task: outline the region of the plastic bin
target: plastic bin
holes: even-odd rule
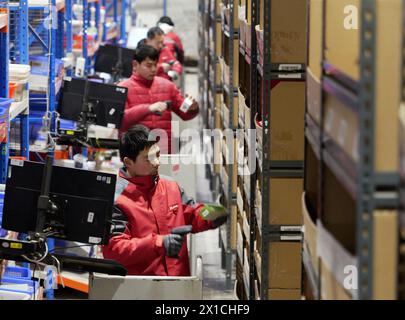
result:
[[[3,109],[7,109],[7,110],[9,109],[11,104],[13,101],[12,99],[4,98],[0,98],[0,108]]]
[[[5,289],[1,289],[0,287],[0,301],[3,300],[31,300],[31,296],[29,293],[17,292]]]
[[[16,278],[3,276],[1,280],[1,285],[15,284],[16,285],[27,285],[28,287],[29,292],[33,293],[35,287],[35,291],[38,290],[39,286],[39,282],[37,280],[25,279]]]
[[[11,267],[9,266],[5,268],[3,277],[8,278],[13,278],[26,279],[24,280],[28,279],[30,280],[32,276],[31,270],[27,268],[21,267]]]
[[[19,84],[24,84],[28,83],[31,68],[29,65],[19,64],[10,64],[9,67],[9,80],[14,83]]]

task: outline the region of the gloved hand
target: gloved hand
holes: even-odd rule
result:
[[[212,221],[212,223],[214,227],[214,228],[218,228],[219,227],[225,223],[227,222],[227,216],[223,216],[221,217],[220,217]]]
[[[163,242],[165,249],[165,251],[167,256],[173,258],[178,258],[178,255],[182,247],[183,242],[184,238],[183,236],[176,234],[170,234],[165,236],[164,235]]]

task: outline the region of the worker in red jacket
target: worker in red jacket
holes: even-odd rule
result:
[[[129,275],[168,276],[190,276],[190,271],[187,244],[184,235],[170,233],[174,228],[188,225],[192,225],[192,234],[215,228],[226,222],[226,214],[212,221],[204,220],[200,215],[202,210],[211,210],[210,205],[197,204],[191,199],[187,197],[177,183],[160,178],[158,173],[160,152],[156,142],[151,139],[149,130],[140,124],[129,129],[120,139],[120,155],[125,167],[120,173],[117,183],[113,218],[115,235],[103,249],[104,258],[114,260],[122,264],[127,270]]]
[[[174,24],[171,18],[167,16],[162,16],[158,22],[157,26],[163,30],[165,34],[164,39],[164,45],[170,49],[177,59],[183,66],[184,63],[184,58],[185,54],[184,49],[182,42],[180,38],[174,31]]]
[[[158,27],[153,27],[148,31],[146,40],[141,40],[141,45],[146,44],[156,49],[159,53],[159,57],[157,75],[166,79],[173,81],[177,80],[182,73],[183,72],[183,68],[180,62],[176,58],[170,49],[164,45],[164,32]]]
[[[194,118],[198,115],[199,109],[198,103],[190,96],[187,100],[192,102],[187,111],[184,107],[185,105],[185,99],[177,88],[175,84],[165,79],[156,76],[157,70],[157,61],[159,57],[157,50],[147,45],[141,45],[135,50],[134,71],[132,77],[120,83],[119,86],[128,88],[128,93],[123,120],[120,131],[121,134],[126,131],[132,126],[136,124],[142,124],[146,126],[150,129],[162,129],[166,133],[167,137],[161,137],[159,145],[163,153],[172,154],[172,140],[171,123],[172,119],[171,110],[175,113],[183,120],[190,120]]]

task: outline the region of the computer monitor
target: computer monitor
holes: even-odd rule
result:
[[[125,78],[131,77],[133,70],[133,62],[135,54],[135,50],[130,49],[112,45],[107,44],[105,45],[101,45],[96,53],[95,64],[94,68],[96,72],[102,72],[110,74]]]
[[[116,175],[71,168],[52,166],[49,194],[50,200],[59,208],[55,213],[46,215],[44,230],[51,225],[57,234],[48,236],[62,239],[92,244],[107,244],[109,239],[116,181]],[[38,200],[41,193],[41,186],[45,165],[41,163],[11,160],[6,183],[2,227],[7,230],[23,233],[28,233],[36,230],[38,210]]]
[[[94,123],[87,123],[119,130],[124,113],[128,90],[127,88],[113,85],[95,82],[89,80],[66,77],[63,82],[58,109],[61,118],[68,120],[79,121],[82,115],[84,104],[84,97],[86,90],[86,85],[88,90],[87,98],[93,109],[86,113],[86,116],[91,115]]]

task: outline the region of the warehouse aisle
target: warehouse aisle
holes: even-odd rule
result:
[[[227,291],[225,287],[225,271],[221,267],[221,250],[219,247],[219,237],[218,230],[214,230],[195,235],[197,255],[201,255],[203,259],[204,291],[203,291],[204,299],[210,300],[215,299],[226,300],[233,299],[233,290]],[[204,165],[199,165],[197,168],[197,179],[198,183],[197,200],[199,202],[213,202],[212,194],[209,188],[209,181],[205,176],[205,169]],[[190,68],[186,70],[185,92],[196,98],[198,97],[198,68]],[[187,127],[202,128],[202,117],[200,116],[195,119],[187,123]]]

